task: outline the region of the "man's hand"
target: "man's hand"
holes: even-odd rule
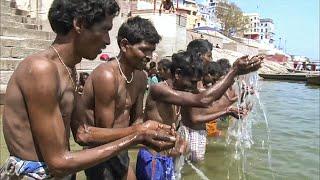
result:
[[[154,131],[156,130],[147,130],[142,133],[140,133],[141,141],[142,139],[141,143],[159,152],[161,151],[170,149],[174,147],[176,142],[176,137],[171,135],[170,134],[168,131],[162,130]]]
[[[242,108],[238,109],[237,107],[229,106],[227,109],[227,114],[232,116],[237,119],[242,118],[247,115],[248,111],[247,110]]]
[[[243,56],[239,58],[234,62],[233,67],[235,69],[236,69],[238,75],[241,75],[256,71],[261,67],[261,64],[264,58],[264,56],[262,55],[258,55],[256,56],[255,56],[250,59],[249,60],[248,56]]]
[[[143,123],[138,125],[138,129],[137,130],[138,132],[142,132],[142,133],[148,130],[155,130],[153,131],[164,130],[170,132],[171,130],[171,126],[157,122],[158,121],[149,120]]]
[[[179,156],[183,154],[186,154],[188,150],[188,142],[181,137],[182,136],[177,135],[176,138],[177,139],[175,145],[169,152],[169,156],[175,157]]]

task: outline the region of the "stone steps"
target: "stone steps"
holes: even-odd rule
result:
[[[1,59],[0,57],[0,71],[14,71],[19,64],[23,59],[24,58],[11,58],[13,57],[6,58],[2,57]],[[76,66],[77,70],[84,70],[82,71],[92,70],[99,65],[105,61],[100,61],[96,60],[92,61],[86,60],[82,60],[81,63],[77,64]]]
[[[6,0],[1,0],[0,2],[0,6],[4,8],[10,8],[11,6],[11,2]]]
[[[48,32],[36,30],[28,29],[23,29],[8,27],[1,27],[0,30],[0,36],[18,37],[34,39],[41,39],[48,40],[52,40],[55,38],[56,34],[52,32]]]
[[[0,15],[0,19],[1,21],[5,20],[9,21],[13,21],[21,23],[24,23],[37,24],[37,22],[36,18],[32,18],[25,16],[21,15],[17,15],[9,13],[5,13],[1,12]]]
[[[0,27],[8,27],[17,28],[24,29],[24,28],[28,29],[41,30],[42,28],[42,26],[40,25],[34,24],[24,23],[20,23],[15,21],[11,21],[3,20],[0,22]]]
[[[9,83],[10,78],[14,71],[1,71],[0,74],[0,85],[7,85],[8,81]]]
[[[44,49],[48,47],[52,42],[52,40],[31,39],[26,38],[8,37],[4,36],[0,36],[0,46],[3,47],[18,47],[29,48],[40,49]]]
[[[3,58],[24,58],[30,55],[39,51],[39,49],[30,48],[18,47],[0,47],[0,57]]]
[[[21,59],[17,58],[0,58],[0,70],[1,72],[6,71],[14,71],[22,60],[22,57]]]

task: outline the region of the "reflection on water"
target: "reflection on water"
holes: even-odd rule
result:
[[[235,150],[233,145],[227,145],[225,138],[210,138],[207,147],[205,162],[196,165],[203,173],[211,179],[273,179],[272,171],[270,167],[270,157],[272,157],[272,167],[274,174],[274,179],[319,179],[319,143],[320,139],[319,126],[319,98],[320,88],[305,86],[305,84],[285,82],[265,81],[260,81],[260,93],[261,105],[264,107],[269,123],[264,122],[264,116],[262,110],[255,112],[256,116],[260,115],[259,120],[254,121],[252,125],[252,135],[254,144],[245,153],[246,160],[244,163],[243,159],[237,160],[234,158]],[[183,179],[200,179],[190,166],[185,165],[183,172]],[[272,148],[268,155],[268,128],[268,124],[270,131],[270,145]],[[245,168],[245,172],[243,175],[243,168]]]

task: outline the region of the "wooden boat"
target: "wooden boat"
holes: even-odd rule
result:
[[[306,78],[307,82],[305,83],[312,85],[320,85],[320,75],[307,75]]]
[[[265,79],[280,80],[284,80],[301,81],[306,81],[306,73],[297,73],[281,74],[264,74],[260,73],[259,76]]]

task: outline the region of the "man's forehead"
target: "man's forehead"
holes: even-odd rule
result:
[[[138,43],[135,44],[136,47],[142,48],[155,50],[156,46],[156,44],[153,44],[143,40],[142,42]]]

